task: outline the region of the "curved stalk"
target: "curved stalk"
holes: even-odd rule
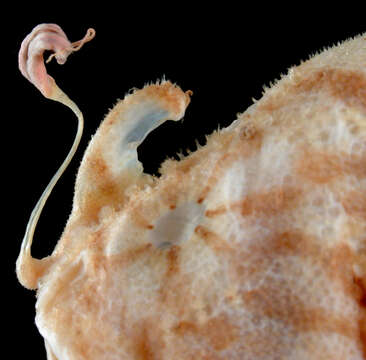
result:
[[[72,159],[80,142],[83,130],[83,115],[77,106],[56,84],[53,78],[47,74],[43,61],[43,51],[52,49],[55,53],[51,57],[55,56],[59,64],[63,64],[66,60],[69,54],[80,49],[83,44],[93,38],[95,34],[94,29],[89,29],[85,37],[81,40],[74,43],[69,42],[61,28],[54,24],[43,24],[37,26],[23,41],[19,55],[19,67],[23,75],[35,85],[42,93],[46,97],[52,100],[60,102],[71,109],[77,117],[78,121],[78,126],[76,135],[72,146],[67,156],[47,186],[33,210],[27,225],[16,267],[18,279],[25,287],[33,289],[37,287],[38,280],[42,275],[50,263],[49,258],[40,260],[34,259],[31,255],[31,247],[36,226],[42,211],[47,200],[54,187]]]

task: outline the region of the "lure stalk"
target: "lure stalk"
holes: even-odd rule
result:
[[[19,69],[26,78],[35,85],[46,98],[59,102],[70,108],[76,116],[78,121],[78,126],[76,135],[72,146],[67,156],[47,186],[33,210],[29,219],[21,247],[20,253],[16,265],[16,273],[21,284],[25,287],[31,289],[36,289],[38,285],[38,280],[47,269],[52,262],[52,258],[36,259],[32,257],[31,250],[35,229],[44,206],[49,196],[57,182],[71,161],[77,149],[81,139],[84,121],[82,113],[77,106],[57,85],[54,79],[48,75],[43,60],[43,54],[45,50],[50,50],[54,52],[47,61],[48,63],[54,56],[59,64],[64,64],[69,54],[79,50],[84,44],[92,39],[95,35],[94,29],[88,29],[87,33],[84,38],[74,43],[70,43],[65,34],[59,26],[54,24],[42,24],[35,27],[22,43],[19,55]]]

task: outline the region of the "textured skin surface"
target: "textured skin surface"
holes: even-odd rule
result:
[[[73,210],[61,239],[51,257],[52,262],[39,280],[36,323],[45,340],[49,360],[111,359],[223,359],[242,360],[309,359],[355,360],[366,359],[366,292],[366,34],[324,52],[294,68],[228,128],[210,136],[206,145],[181,161],[169,160],[163,163],[159,180],[144,174],[136,158],[136,146],[143,140],[145,119],[179,120],[189,102],[189,95],[168,82],[148,86],[126,97],[107,116],[87,149],[77,178]]]

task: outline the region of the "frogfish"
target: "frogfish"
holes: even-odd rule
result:
[[[145,173],[137,155],[137,148],[151,131],[167,120],[180,121],[193,94],[168,80],[161,80],[130,92],[110,110],[89,143],[77,173],[71,214],[52,254],[42,259],[31,257],[31,246],[35,228],[45,201],[75,152],[82,133],[83,117],[80,110],[47,73],[43,58],[44,51],[49,50],[60,64],[94,37],[96,31],[89,29],[82,40],[71,43],[61,28],[54,24],[40,24],[22,42],[19,54],[19,66],[22,73],[47,98],[63,103],[75,113],[79,122],[76,138],[69,154],[39,200],[30,217],[16,265],[17,276],[23,286],[37,291],[35,323],[44,340],[48,360],[153,360],[276,360],[313,360],[317,359],[350,360],[366,359],[366,34],[361,34],[323,51],[291,68],[230,125],[209,135],[206,144],[179,160],[168,159],[162,163],[159,178]]]

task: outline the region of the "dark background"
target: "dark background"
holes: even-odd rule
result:
[[[3,263],[5,273],[4,298],[6,302],[6,343],[11,346],[12,358],[20,359],[24,351],[33,359],[46,359],[43,341],[34,324],[36,293],[22,288],[15,277],[15,263],[28,219],[34,205],[69,150],[75,136],[76,120],[71,111],[57,103],[45,99],[17,70],[17,53],[22,39],[40,22],[54,22],[61,26],[71,41],[80,40],[89,26],[96,29],[96,37],[79,52],[71,55],[66,65],[60,66],[54,61],[46,67],[58,84],[78,105],[84,114],[85,122],[84,136],[76,156],[50,197],[42,214],[35,236],[32,252],[36,258],[50,254],[61,234],[71,209],[74,179],[84,151],[92,135],[109,109],[133,87],[141,88],[147,83],[165,77],[181,86],[183,90],[191,89],[194,93],[183,122],[167,122],[150,134],[139,149],[139,158],[147,172],[157,174],[160,162],[182,150],[195,149],[195,138],[204,145],[206,135],[219,127],[227,126],[252,103],[252,98],[260,99],[264,85],[268,86],[289,68],[324,48],[366,31],[366,25],[359,25],[356,21],[342,22],[337,19],[311,16],[300,22],[299,10],[293,9],[293,16],[264,20],[261,12],[244,12],[234,9],[212,8],[198,15],[195,8],[182,10],[168,9],[167,13],[157,10],[141,9],[138,4],[135,9],[115,9],[116,15],[113,19],[102,14],[90,16],[87,11],[75,14],[71,8],[65,16],[55,9],[25,9],[21,18],[14,16],[15,11],[3,14],[14,19],[2,32],[4,39],[2,60],[5,64],[3,79],[7,95],[3,99],[2,142],[5,165],[2,173],[5,179],[6,209],[2,222],[5,229]]]

